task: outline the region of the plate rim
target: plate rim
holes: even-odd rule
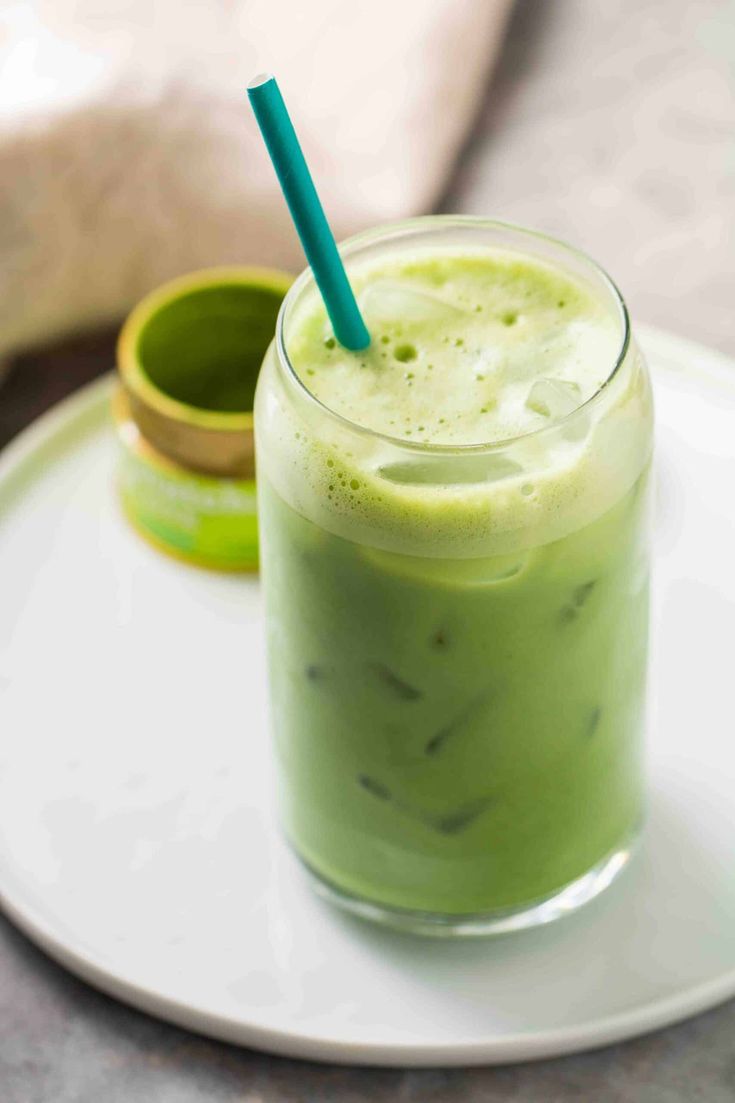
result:
[[[6,917],[50,958],[101,992],[149,1015],[219,1041],[252,1048],[275,1055],[343,1065],[367,1065],[375,1067],[449,1067],[505,1064],[538,1060],[601,1048],[613,1043],[628,1040],[673,1025],[727,1001],[735,992],[735,970],[697,985],[694,989],[607,1017],[585,1027],[566,1027],[526,1034],[517,1032],[497,1040],[442,1044],[414,1042],[353,1042],[330,1038],[301,1029],[275,1028],[226,1015],[195,1009],[186,1003],[131,981],[111,967],[102,965],[61,943],[30,905],[20,909],[0,888],[0,906]]]
[[[283,1056],[340,1064],[358,1064],[382,1067],[440,1067],[502,1064],[536,1060],[595,1049],[670,1026],[725,1002],[735,995],[735,969],[700,983],[691,988],[600,1019],[590,1024],[508,1034],[489,1040],[445,1043],[350,1041],[295,1028],[267,1026],[238,1017],[204,1010],[129,979],[92,953],[86,955],[63,941],[29,901],[3,887],[0,868],[0,908],[13,925],[56,962],[98,990],[138,1010],[181,1027],[218,1040]],[[8,442],[0,454],[0,497],[12,478],[34,457],[37,451],[100,406],[100,415],[114,383],[114,372],[109,372],[62,399]],[[718,382],[735,386],[735,357],[659,327],[636,326],[644,350],[658,346],[663,357],[672,349],[676,360],[686,353],[703,361],[693,370],[713,375]]]

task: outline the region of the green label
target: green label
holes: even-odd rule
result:
[[[136,524],[156,540],[185,556],[223,567],[252,567],[257,565],[258,547],[257,535],[256,486],[254,480],[220,479],[169,468],[159,468],[123,447],[120,451],[119,482],[124,505]]]

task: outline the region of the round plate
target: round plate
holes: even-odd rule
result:
[[[257,579],[206,573],[164,558],[139,540],[120,517],[112,487],[114,448],[107,417],[109,380],[94,385],[46,416],[7,450],[0,464],[0,898],[8,915],[52,956],[98,987],[154,1014],[223,1039],[300,1057],[367,1064],[440,1065],[517,1061],[598,1046],[679,1020],[735,994],[735,816],[735,696],[732,691],[732,658],[735,651],[735,366],[716,352],[649,330],[643,340],[653,366],[658,404],[658,468],[649,823],[641,853],[611,890],[568,919],[538,930],[468,943],[437,942],[379,929],[337,913],[311,893],[272,825],[261,604]]]

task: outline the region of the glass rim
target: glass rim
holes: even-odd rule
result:
[[[338,244],[339,254],[346,259],[371,243],[394,240],[416,231],[446,228],[510,231],[524,238],[540,240],[580,260],[599,276],[618,308],[622,325],[621,343],[610,371],[592,395],[572,411],[548,424],[501,440],[462,444],[446,444],[410,440],[372,429],[341,414],[316,397],[296,371],[288,354],[284,333],[286,317],[293,303],[310,283],[315,284],[312,270],[308,265],[294,281],[282,302],[276,321],[275,343],[278,361],[287,368],[287,377],[296,384],[299,392],[317,409],[350,431],[419,454],[476,454],[503,449],[559,429],[599,400],[616,377],[626,359],[631,343],[631,325],[627,305],[617,285],[605,269],[583,251],[552,235],[508,221],[481,216],[449,215],[426,215],[384,224],[351,236]]]

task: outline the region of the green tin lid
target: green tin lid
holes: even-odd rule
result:
[[[118,367],[129,400],[131,413],[144,438],[165,455],[194,471],[237,478],[254,477],[253,402],[259,368],[275,331],[277,313],[293,278],[288,273],[264,268],[235,266],[201,270],[171,281],[147,295],[130,314],[121,331],[117,351]]]

